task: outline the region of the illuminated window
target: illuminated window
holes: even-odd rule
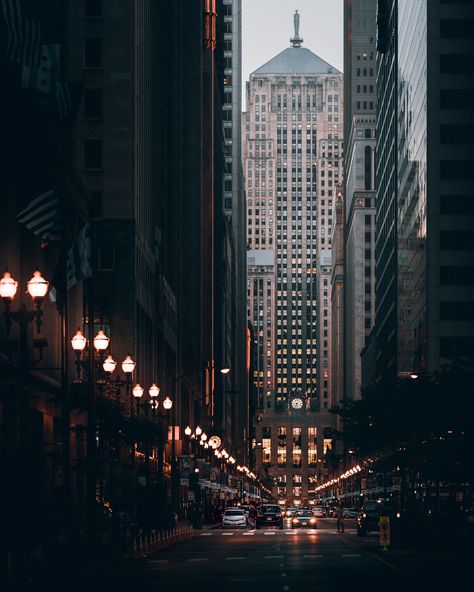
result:
[[[293,427],[293,467],[297,468],[301,467],[302,461],[302,427]]]
[[[324,454],[325,456],[328,451],[332,450],[332,439],[329,438],[325,438],[323,442],[324,450]]]
[[[297,474],[295,474],[292,481],[293,485],[293,497],[297,498],[301,497],[302,493],[302,476]]]
[[[262,460],[263,464],[271,462],[271,427],[264,427],[262,433]]]
[[[281,498],[285,498],[286,496],[286,491],[287,485],[286,487],[287,480],[287,476],[285,475],[279,475],[277,479],[277,487],[278,497]]]
[[[286,467],[286,427],[277,427],[277,461],[279,467]]]
[[[316,466],[317,460],[317,427],[308,427],[308,466]]]

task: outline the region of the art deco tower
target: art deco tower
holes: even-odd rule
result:
[[[332,420],[327,411],[331,406],[330,363],[330,322],[331,238],[337,184],[342,181],[342,160],[343,78],[340,72],[302,45],[303,41],[299,34],[299,16],[296,11],[294,18],[295,31],[289,47],[252,73],[247,86],[247,110],[245,119],[243,161],[246,183],[248,230],[248,318],[254,329],[255,349],[254,383],[257,390],[260,410],[257,414],[256,465],[271,465],[271,474],[285,480],[279,487],[279,498],[306,499],[316,479],[317,460],[323,451],[324,427],[329,427]]]

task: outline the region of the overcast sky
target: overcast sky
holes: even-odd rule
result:
[[[251,73],[277,54],[290,46],[290,39],[293,35],[293,15],[296,8],[300,14],[300,35],[304,40],[303,45],[341,71],[343,70],[343,0],[242,0],[242,8],[243,46],[242,50],[243,66],[243,89]]]

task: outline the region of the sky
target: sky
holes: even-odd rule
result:
[[[242,35],[243,39],[242,58],[243,62],[242,66],[243,88],[245,93],[245,84],[252,72],[286,48],[290,46],[290,38],[294,35],[293,16],[296,9],[300,12],[300,36],[304,39],[303,46],[309,49],[342,72],[343,68],[343,0],[242,0]]]

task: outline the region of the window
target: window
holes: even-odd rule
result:
[[[102,91],[93,89],[85,89],[84,92],[84,118],[91,119],[95,119],[102,118],[103,115],[102,110]]]
[[[113,244],[103,244],[98,246],[98,267],[99,271],[115,271],[115,249]]]
[[[102,140],[84,140],[84,168],[87,170],[100,170],[102,167]]]
[[[277,427],[277,462],[279,467],[286,467],[286,427]]]
[[[84,40],[84,68],[98,68],[102,67],[102,39],[96,38],[90,38]]]
[[[84,0],[84,16],[87,18],[96,18],[102,16],[102,0]]]
[[[302,461],[302,427],[293,427],[293,468],[297,468],[301,467]]]
[[[262,463],[267,464],[271,462],[271,427],[264,427],[262,433]]]
[[[308,466],[316,466],[317,460],[317,427],[308,427]]]

